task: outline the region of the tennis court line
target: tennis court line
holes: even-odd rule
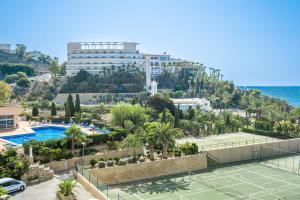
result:
[[[262,174],[257,173],[253,171],[251,171],[241,168],[237,166],[232,166],[232,167],[240,169],[244,171],[248,171],[247,172],[255,174],[263,177],[268,179],[269,178],[274,180],[277,181],[285,182],[286,184],[290,184],[290,183],[283,180],[279,180],[275,178],[268,176],[266,176]],[[292,185],[294,185],[293,183]]]
[[[286,181],[290,179],[295,179],[298,177],[291,177],[284,179],[278,179],[274,177],[278,176],[282,178],[284,174],[278,175],[278,174],[267,176],[266,176],[262,174],[264,170],[262,169],[269,166],[261,165],[263,168],[255,171],[248,170],[242,167],[234,166],[230,166],[235,168],[238,170],[232,170],[231,169],[229,173],[223,173],[212,171],[216,175],[214,176],[202,176],[204,177],[198,176],[202,173],[197,174],[193,174],[196,175],[191,179],[195,180],[196,177],[203,178],[214,177],[218,175],[222,175],[226,174],[231,178],[239,181],[242,183],[228,185],[214,189],[211,189],[199,191],[192,193],[184,195],[180,195],[175,192],[174,194],[180,198],[187,197],[191,195],[200,194],[206,192],[213,191],[217,189],[219,189],[231,187],[238,185],[245,184],[251,184],[259,188],[263,188],[263,191],[257,192],[252,194],[256,196],[255,199],[260,199],[260,197],[266,195],[271,195],[281,197],[275,194],[299,188],[296,184],[288,182]],[[254,174],[258,175],[258,176],[273,180],[280,182],[282,182],[295,187],[291,188],[281,189],[282,187],[281,188],[269,189],[262,187],[254,183],[246,181],[246,182],[242,179],[232,176],[233,174],[237,175],[240,174],[242,175],[243,173]],[[141,200],[148,200],[161,199],[167,196],[168,195],[163,195],[159,197],[148,198],[144,199],[141,197],[137,195],[135,195],[135,197]],[[241,195],[232,193],[238,197],[248,196],[247,193],[241,192],[239,193],[243,193]],[[151,188],[152,191],[156,188],[160,188],[162,187],[160,184],[159,186]],[[200,183],[201,185],[201,182],[194,181],[190,184]],[[181,178],[182,180],[186,180],[186,176],[182,176]],[[298,193],[294,191],[290,191],[294,194],[298,194]],[[250,166],[248,167],[255,169],[255,166]],[[254,178],[256,179],[251,179],[253,180],[260,179],[258,178]],[[228,193],[224,192],[225,196]],[[227,200],[232,199],[231,197]],[[277,169],[271,168],[272,169],[276,170]],[[264,193],[263,195],[259,194]],[[288,173],[290,172],[285,172]],[[273,191],[276,190],[278,191]]]

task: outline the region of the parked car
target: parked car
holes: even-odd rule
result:
[[[22,181],[16,180],[12,178],[1,178],[0,181],[0,187],[1,187],[5,188],[8,192],[9,193],[15,192],[18,191],[24,191],[26,188],[26,183]]]

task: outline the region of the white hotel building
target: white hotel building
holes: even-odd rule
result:
[[[80,70],[84,70],[92,74],[101,74],[104,69],[111,69],[112,66],[117,67],[125,67],[129,65],[134,65],[138,67],[142,70],[146,72],[147,86],[148,90],[149,90],[151,79],[158,75],[165,69],[174,72],[183,66],[178,66],[178,63],[186,63],[190,66],[191,62],[171,58],[167,53],[160,54],[156,54],[140,53],[137,49],[138,43],[132,42],[71,42],[67,44],[68,60],[66,67],[66,71],[68,76],[73,76],[77,74]]]

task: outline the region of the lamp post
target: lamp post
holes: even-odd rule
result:
[[[83,150],[82,156],[84,157],[84,148],[86,144],[85,142],[82,142]]]
[[[33,150],[32,145],[30,145],[29,150],[29,158],[31,163],[33,163],[34,159],[33,158]]]

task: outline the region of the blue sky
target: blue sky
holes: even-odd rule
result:
[[[30,50],[37,49],[54,56],[60,57],[60,62],[66,60],[66,43],[70,41],[135,41],[140,43],[139,49],[155,53],[167,52],[175,57],[202,62],[205,66],[220,68],[226,79],[232,80],[239,85],[300,85],[300,1],[262,0],[212,0],[208,1],[194,0],[105,0],[25,0],[2,0],[0,4],[0,42],[11,43],[25,43]]]

